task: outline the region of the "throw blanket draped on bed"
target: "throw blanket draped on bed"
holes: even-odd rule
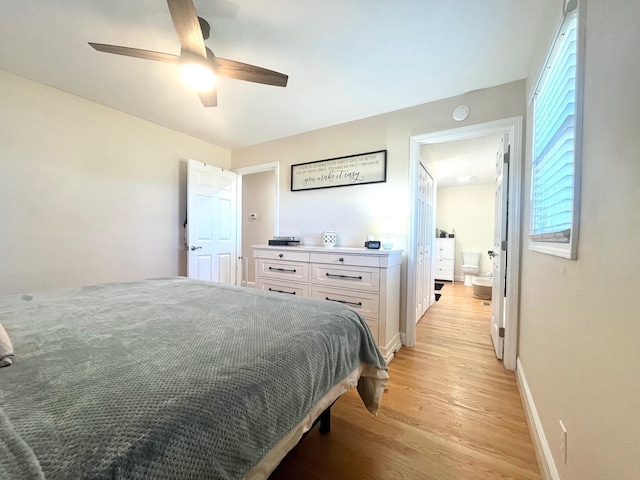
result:
[[[286,434],[296,426],[331,387],[364,364],[375,367],[378,378],[386,378],[386,366],[362,317],[341,304],[177,278],[117,284],[109,284],[0,298],[0,320],[11,337],[16,357],[13,365],[0,369],[0,478],[97,479],[241,478]],[[369,404],[374,413],[378,405]]]

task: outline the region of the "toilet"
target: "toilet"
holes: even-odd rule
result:
[[[480,252],[462,252],[463,260],[463,264],[461,268],[463,274],[465,275],[464,280],[464,286],[472,286],[474,276],[478,274],[479,270]]]

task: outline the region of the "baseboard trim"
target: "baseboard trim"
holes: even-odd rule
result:
[[[401,339],[401,335],[397,334],[387,345],[385,348],[380,349],[383,356],[387,364],[393,359],[396,352],[400,350],[403,344]]]
[[[523,403],[530,431],[533,439],[536,452],[541,473],[545,480],[561,480],[554,462],[548,442],[546,437],[534,402],[533,397],[528,385],[522,364],[518,356],[516,363],[517,364],[516,373],[516,377],[517,383]]]

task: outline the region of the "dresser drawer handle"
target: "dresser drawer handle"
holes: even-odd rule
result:
[[[326,276],[329,277],[340,278],[351,279],[362,280],[363,277],[361,276],[351,276],[335,274],[326,273]]]
[[[283,258],[283,254],[281,253],[277,256],[279,256],[279,258]]]
[[[329,297],[327,297],[324,299],[331,301],[349,305],[360,306],[362,306],[362,302],[350,302],[342,300],[337,299],[333,299]]]
[[[270,291],[287,294],[294,295],[296,295],[296,293],[295,291],[291,292],[289,292],[281,290],[269,288],[268,290]]]
[[[344,262],[344,258],[340,257],[339,260],[340,262]]]
[[[273,270],[282,272],[295,273],[296,273],[296,269],[285,269],[281,268],[269,267],[269,270]]]

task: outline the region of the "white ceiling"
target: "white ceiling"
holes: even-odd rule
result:
[[[427,145],[437,162],[437,181],[438,188],[445,187],[484,184],[495,184],[495,166],[496,156],[502,135],[498,134],[451,142]],[[461,176],[471,176],[473,177],[468,183],[461,183],[456,178]]]
[[[548,1],[507,0],[193,0],[199,15],[210,21],[212,33],[207,45],[218,56],[289,74],[289,84],[285,89],[228,79],[218,79],[218,108],[203,108],[196,94],[181,84],[177,66],[96,52],[86,44],[90,41],[179,54],[179,44],[164,0],[5,0],[0,3],[0,68],[27,78],[230,149],[234,149],[379,114],[525,78],[533,52],[536,33]]]

